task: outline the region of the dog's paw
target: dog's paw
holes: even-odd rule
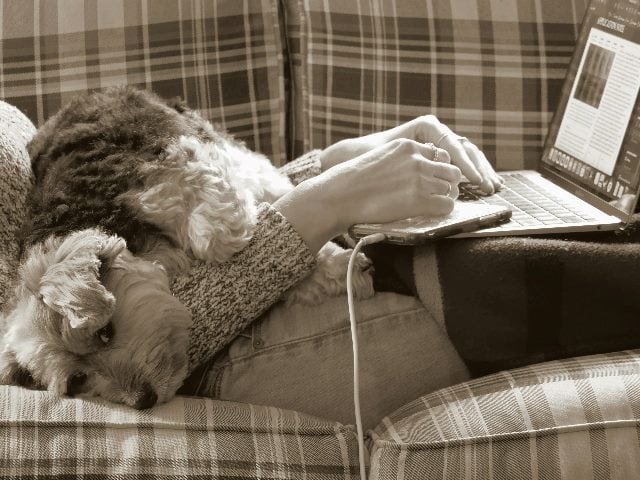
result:
[[[318,252],[317,266],[312,273],[285,293],[283,299],[287,306],[298,303],[313,305],[320,304],[326,297],[337,296],[347,292],[347,273],[348,265],[353,249],[346,250],[333,243],[328,243]],[[364,299],[372,297],[374,293],[372,276],[373,270],[372,263],[364,254],[358,253],[355,260],[352,278],[355,298]]]
[[[2,350],[0,353],[0,385],[15,385],[27,388],[34,388],[36,383],[28,370],[19,364],[15,357],[15,354],[9,349],[2,345],[3,341],[0,341],[0,346],[2,346]]]

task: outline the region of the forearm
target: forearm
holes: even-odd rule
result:
[[[249,324],[263,313],[281,297],[284,292],[309,273],[315,264],[315,257],[290,222],[270,205],[261,205],[257,224],[249,244],[225,263],[215,265],[197,262],[188,275],[175,279],[172,285],[173,294],[191,310],[193,323],[191,331],[189,349],[190,369],[194,368],[216,354]]]

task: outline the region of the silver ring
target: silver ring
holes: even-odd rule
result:
[[[434,150],[432,161],[438,161],[439,153],[438,149],[433,143],[430,142],[425,144]]]
[[[445,192],[445,196],[449,197],[452,191],[452,187],[451,183],[447,183],[448,188],[446,194]]]
[[[466,137],[462,136],[458,136],[457,139],[460,143],[469,142],[471,141]]]

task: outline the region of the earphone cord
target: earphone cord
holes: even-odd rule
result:
[[[362,238],[353,249],[348,265],[347,274],[347,292],[353,355],[353,366],[354,406],[358,443],[358,448],[360,472],[360,476],[361,480],[366,480],[365,448],[361,414],[359,388],[359,371],[357,331],[352,279],[353,268],[357,254],[363,246],[384,241],[386,235],[379,233]]]

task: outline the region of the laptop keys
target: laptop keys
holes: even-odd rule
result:
[[[478,201],[484,203],[510,206],[512,213],[511,225],[516,224],[527,227],[541,225],[558,225],[576,223],[595,220],[580,208],[574,208],[563,199],[558,198],[553,192],[540,191],[541,186],[534,183],[524,175],[518,174],[504,175],[505,185],[501,191],[490,196],[480,191],[479,187],[468,182],[462,182],[459,186],[460,193],[459,200],[464,201]]]

